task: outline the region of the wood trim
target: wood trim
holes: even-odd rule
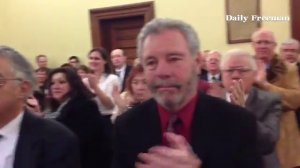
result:
[[[299,21],[300,16],[298,17],[297,17],[298,15],[296,14],[300,13],[299,10],[299,8],[296,8],[300,6],[300,2],[295,0],[290,0],[290,14],[291,18],[290,16],[291,22],[291,34],[292,38],[294,38],[300,41],[300,34],[299,30],[300,26],[300,19]]]
[[[91,33],[92,39],[92,43],[93,47],[98,47],[102,46],[101,35],[101,27],[99,23],[101,23],[101,20],[109,19],[120,18],[135,16],[143,16],[144,18],[144,23],[148,22],[149,21],[154,18],[154,4],[151,0],[150,2],[146,2],[127,5],[118,6],[114,7],[108,7],[104,8],[92,9],[90,11]]]
[[[231,39],[230,37],[232,36],[231,33],[232,30],[228,29],[230,28],[230,22],[227,21],[226,23],[227,29],[227,42],[228,44],[245,43],[251,42],[251,37],[242,39]],[[256,10],[256,15],[260,15],[261,14],[260,11],[260,6],[261,0],[255,0],[257,1]],[[230,14],[229,10],[230,12],[229,0],[226,0],[225,9],[226,10],[225,15],[226,15]],[[261,27],[261,22],[257,22],[256,25],[257,28]]]

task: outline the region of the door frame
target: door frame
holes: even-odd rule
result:
[[[114,19],[130,17],[137,16],[143,16],[144,20],[144,24],[148,22],[154,18],[154,4],[151,0],[150,2],[146,2],[133,4],[119,6],[103,8],[93,9],[90,10],[91,33],[92,42],[92,46],[95,47],[99,47],[103,45],[101,33],[102,32],[101,23],[102,20]]]
[[[296,39],[300,41],[300,31],[299,33],[297,28],[300,26],[300,22],[299,24],[300,21],[297,21],[296,18],[293,17],[296,16],[296,12],[297,10],[295,6],[294,5],[295,2],[296,4],[295,0],[290,0],[290,10],[291,22],[290,26],[291,24],[291,37]]]

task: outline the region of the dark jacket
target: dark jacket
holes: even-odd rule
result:
[[[57,122],[48,120],[35,116],[29,112],[25,112],[21,125],[19,137],[17,144],[15,153],[14,168],[80,168],[79,152],[78,143],[76,136],[68,129],[63,126]]]
[[[244,109],[226,102],[220,99],[216,98],[200,93],[193,119],[191,135],[191,147],[203,163],[202,168],[257,168],[261,167],[261,157],[258,155],[256,137],[257,131],[255,117]],[[123,114],[116,121],[115,126],[114,149],[113,168],[133,168],[139,152],[145,152],[153,146],[161,144],[162,140],[160,124],[160,120],[155,100],[152,99]]]
[[[110,167],[112,151],[111,148],[111,139],[109,127],[109,123],[101,116],[96,103],[92,99],[78,98],[71,99],[61,110],[60,115],[55,119],[67,127],[71,130],[78,136],[80,145],[80,153],[82,168],[108,168]]]

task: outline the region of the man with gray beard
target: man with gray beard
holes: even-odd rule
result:
[[[248,113],[242,108],[228,103],[220,99],[205,95],[197,91],[198,85],[198,77],[200,61],[199,48],[199,42],[196,33],[191,26],[181,21],[169,19],[155,19],[144,26],[139,34],[138,39],[138,55],[144,68],[147,82],[154,98],[130,110],[117,118],[115,125],[113,168],[200,168],[256,168],[261,167],[261,160],[256,148],[256,122],[254,116]]]

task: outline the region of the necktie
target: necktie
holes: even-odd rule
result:
[[[116,75],[119,77],[120,77],[121,71],[116,71]]]
[[[182,122],[180,118],[178,116],[174,115],[172,116],[171,116],[169,121],[168,124],[167,130],[168,132],[172,132],[178,134],[182,134]]]
[[[216,76],[212,76],[211,80],[212,78],[212,82],[217,82],[218,80]]]

